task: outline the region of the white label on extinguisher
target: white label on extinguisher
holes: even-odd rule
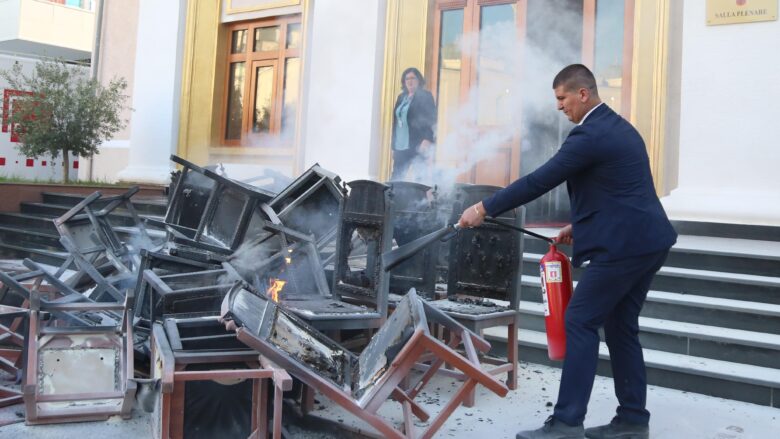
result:
[[[544,263],[546,275],[546,283],[562,283],[562,270],[560,261],[552,261]]]
[[[541,282],[542,298],[544,309],[544,313],[545,317],[549,316],[550,314],[548,302],[548,296],[546,287],[544,263],[540,267],[540,276]]]

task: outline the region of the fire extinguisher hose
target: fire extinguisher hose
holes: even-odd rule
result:
[[[555,239],[547,237],[520,227],[515,226],[493,218],[487,217],[483,220],[487,223],[514,230],[545,241],[551,244],[555,244]]]

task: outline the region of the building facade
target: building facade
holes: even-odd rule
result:
[[[25,76],[32,74],[39,58],[56,58],[71,62],[81,62],[84,70],[88,70],[93,44],[94,15],[92,2],[88,0],[0,0],[0,70],[9,70],[16,64],[20,65]],[[0,96],[2,100],[2,125],[0,129],[0,177],[58,181],[62,179],[61,157],[55,158],[44,156],[35,158],[22,155],[16,148],[20,141],[19,130],[10,124],[10,118],[16,107],[14,101],[28,91],[12,89],[0,78]],[[80,162],[80,157],[70,157],[70,178],[77,178]]]
[[[348,179],[367,178],[386,180],[390,174],[393,109],[404,68],[415,67],[422,72],[437,104],[436,147],[431,163],[408,176],[445,189],[459,181],[502,186],[534,169],[554,153],[572,126],[556,110],[550,83],[558,69],[579,61],[594,69],[602,99],[636,126],[645,139],[658,192],[671,218],[701,221],[780,225],[780,175],[774,170],[780,163],[780,153],[769,129],[778,112],[770,103],[780,96],[780,87],[768,76],[779,68],[780,23],[770,13],[762,22],[715,25],[708,17],[709,8],[722,7],[721,14],[744,14],[759,1],[695,0],[337,0],[176,0],[168,2],[138,1],[104,2],[98,73],[104,80],[121,73],[132,83],[133,110],[129,130],[107,145],[89,169],[109,178],[165,183],[171,170],[167,156],[174,153],[201,165],[220,163],[229,176],[241,179],[255,177],[265,169],[292,177],[316,162]],[[551,224],[567,221],[566,189],[560,188],[529,206],[530,222]]]

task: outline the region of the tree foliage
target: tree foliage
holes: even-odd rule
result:
[[[121,112],[126,106],[127,97],[124,93],[127,86],[126,79],[116,78],[105,85],[90,77],[85,68],[67,64],[61,60],[42,60],[37,63],[33,74],[27,75],[22,71],[22,67],[18,62],[9,70],[0,70],[0,76],[14,89],[31,93],[18,97],[14,103],[15,111],[11,112],[11,124],[20,135],[19,151],[26,156],[35,158],[49,153],[54,159],[62,155],[64,181],[68,182],[69,154],[86,157],[99,153],[99,145],[126,126],[127,120],[121,119]]]

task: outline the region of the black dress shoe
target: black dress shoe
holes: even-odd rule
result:
[[[616,416],[609,424],[585,429],[585,437],[591,439],[649,439],[649,426],[645,424],[633,424],[622,421]]]
[[[516,434],[516,439],[584,439],[584,428],[582,425],[576,426],[571,426],[550,416],[545,422],[543,427],[536,430],[522,431]]]

